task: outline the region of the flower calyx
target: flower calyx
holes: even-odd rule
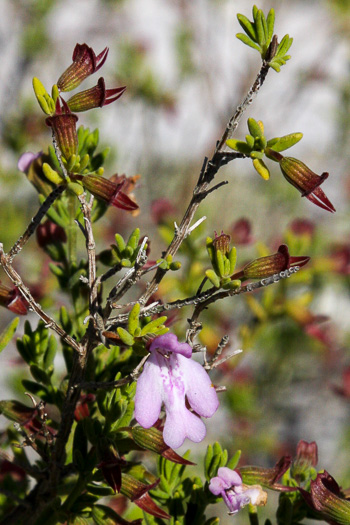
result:
[[[82,91],[72,96],[67,102],[69,107],[72,112],[81,112],[100,107],[110,104],[122,96],[126,88],[125,86],[112,89],[106,89],[104,80],[102,77],[98,79],[97,85],[87,90]]]
[[[231,277],[234,272],[236,263],[237,255],[235,247],[230,248],[230,235],[221,232],[219,236],[215,231],[215,239],[208,237],[206,241],[206,248],[212,264],[213,269],[210,269],[205,272],[205,275],[216,288],[236,288],[240,286],[240,282],[232,280]]]
[[[106,61],[109,50],[107,46],[100,54],[96,55],[93,49],[84,43],[85,44],[76,44],[72,57],[72,63],[64,72],[60,77],[57,83],[58,89],[64,92],[73,90],[81,84],[86,78],[100,69]]]
[[[263,279],[287,270],[294,267],[301,267],[308,263],[311,257],[305,256],[290,256],[287,244],[279,245],[278,251],[274,254],[256,259],[249,263],[240,271],[234,274],[230,279],[238,279],[242,280],[253,279]]]

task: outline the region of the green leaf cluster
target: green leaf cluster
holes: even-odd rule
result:
[[[288,34],[284,36],[279,44],[277,44],[275,49],[270,49],[274,44],[273,38],[274,32],[275,14],[272,8],[266,17],[261,9],[254,5],[252,10],[253,20],[251,21],[245,16],[241,14],[237,15],[239,23],[244,31],[244,33],[237,33],[237,38],[247,45],[257,50],[260,54],[262,59],[268,61],[269,66],[273,68],[276,72],[280,71],[281,66],[285,64],[291,57],[287,53],[292,44],[293,40]]]
[[[290,148],[300,141],[303,136],[303,134],[299,132],[292,133],[281,137],[275,137],[268,140],[265,136],[264,126],[262,121],[257,121],[253,118],[249,118],[247,123],[250,134],[246,135],[245,141],[233,139],[229,139],[225,142],[230,148],[243,154],[250,157],[252,159],[254,168],[264,180],[268,180],[270,177],[270,172],[263,159],[265,157],[274,160],[269,154],[269,150],[280,152]]]
[[[152,320],[147,321],[141,320],[139,316],[140,312],[140,304],[136,303],[131,310],[129,314],[127,329],[119,326],[117,332],[122,342],[127,346],[132,346],[136,343],[142,341],[142,338],[149,336],[157,336],[165,334],[169,329],[164,324],[167,319],[165,315]]]
[[[116,244],[111,245],[111,249],[102,251],[99,256],[100,260],[104,265],[112,267],[117,266],[121,268],[129,268],[133,267],[135,263],[140,250],[140,229],[136,228],[131,233],[127,241],[126,242],[120,233],[115,234],[115,238]],[[147,244],[144,247],[145,250],[147,248]]]

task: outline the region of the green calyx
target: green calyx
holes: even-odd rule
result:
[[[206,243],[207,251],[212,264],[213,269],[208,269],[205,273],[206,276],[215,287],[218,288],[225,286],[230,282],[230,276],[234,273],[237,256],[236,249],[234,246],[225,253],[220,249],[216,249],[215,244],[215,239],[208,237]]]

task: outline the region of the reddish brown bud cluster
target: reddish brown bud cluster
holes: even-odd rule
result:
[[[215,237],[213,241],[213,245],[216,251],[221,251],[222,255],[226,255],[230,250],[230,235],[226,234],[225,235],[222,231],[219,237],[215,231]]]

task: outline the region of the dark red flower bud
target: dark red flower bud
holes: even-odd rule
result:
[[[105,479],[108,484],[113,490],[115,492],[120,492],[121,488],[122,481],[121,466],[126,466],[126,461],[120,457],[118,453],[113,444],[106,440],[102,440],[98,447],[99,455],[101,459],[100,463],[97,466],[102,472]]]
[[[89,403],[93,402],[96,398],[94,394],[85,394],[87,395],[82,395],[76,405],[76,407],[74,413],[74,420],[79,421],[90,416]]]
[[[59,242],[65,243],[67,241],[67,237],[65,232],[63,228],[50,220],[46,220],[46,221],[38,226],[36,231],[37,241],[40,247],[45,248],[45,246]]]
[[[232,226],[230,231],[233,244],[238,246],[238,244],[243,245],[250,244],[253,240],[251,232],[251,224],[249,220],[244,218],[241,218],[235,222]]]
[[[121,493],[124,495],[134,503],[140,508],[146,512],[156,517],[164,519],[170,519],[170,516],[158,506],[155,503],[151,498],[148,492],[153,489],[158,485],[160,480],[157,480],[155,483],[147,485],[129,475],[122,473],[122,482]]]
[[[56,114],[47,118],[45,122],[48,126],[53,128],[54,133],[59,149],[67,161],[72,155],[77,153],[78,147],[78,139],[76,129],[76,123],[78,118],[75,114],[71,113],[67,105],[63,100],[62,108],[60,105],[59,99],[57,99],[56,108]]]
[[[290,229],[294,235],[299,236],[306,235],[311,237],[313,235],[315,228],[315,224],[311,221],[307,219],[294,219],[290,225]]]
[[[328,178],[329,174],[325,172],[320,176],[316,174],[302,162],[297,159],[290,157],[284,157],[279,153],[267,148],[265,152],[269,158],[279,162],[281,170],[286,180],[300,191],[301,195],[309,200],[321,208],[334,213],[336,211],[334,207],[320,187],[321,184]]]
[[[110,205],[129,211],[133,211],[138,209],[138,205],[122,191],[121,191],[124,186],[124,183],[116,184],[109,180],[97,175],[87,175],[82,177],[78,176],[75,180],[81,180],[83,187],[96,197],[104,201]]]
[[[152,219],[156,224],[160,224],[164,223],[169,216],[175,215],[176,210],[171,201],[165,198],[161,198],[156,200],[151,203],[151,215]]]
[[[145,449],[150,450],[158,454],[175,463],[186,465],[193,465],[195,464],[180,456],[164,442],[162,432],[153,427],[148,429],[146,429],[138,426],[131,429],[131,436],[137,445]]]
[[[318,462],[318,450],[317,445],[314,441],[309,443],[303,440],[300,440],[297,446],[297,453],[296,457],[293,462],[292,471],[292,475],[295,479],[303,481],[308,473],[311,467],[315,467]]]
[[[107,105],[118,99],[125,92],[126,86],[112,89],[105,89],[105,80],[101,77],[98,81],[97,85],[89,89],[76,94],[67,101],[67,103],[71,111],[76,112],[80,112]]]
[[[219,237],[215,231],[215,237],[212,243],[216,251],[221,251],[222,255],[226,255],[230,250],[230,235],[226,234],[225,235],[222,231]]]
[[[263,279],[296,266],[301,267],[305,265],[310,259],[310,257],[304,256],[290,256],[287,245],[281,245],[278,249],[277,253],[264,257],[259,258],[246,265],[243,269],[232,276],[231,279]]]
[[[91,47],[84,43],[85,44],[76,44],[72,58],[73,62],[65,71],[58,80],[57,85],[60,91],[70,91],[76,88],[84,80],[89,76],[97,71],[102,67],[106,60],[109,49],[106,47],[97,57]]]
[[[276,464],[273,468],[267,468],[256,466],[252,466],[242,467],[238,469],[244,483],[251,485],[258,484],[271,489],[281,491],[289,491],[298,490],[294,487],[286,487],[277,483],[277,482],[290,467],[292,462],[291,456],[283,456]]]
[[[28,312],[29,305],[18,289],[16,287],[12,288],[6,286],[0,283],[0,305],[3,306],[14,313],[20,315],[26,315]]]

